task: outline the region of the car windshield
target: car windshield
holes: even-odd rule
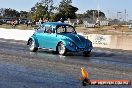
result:
[[[57,26],[57,33],[76,33],[75,29],[73,29],[75,28],[69,25],[66,26]]]

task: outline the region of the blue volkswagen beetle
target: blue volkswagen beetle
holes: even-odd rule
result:
[[[40,48],[44,48],[56,51],[57,53],[61,55],[65,55],[68,52],[83,52],[84,55],[89,55],[92,49],[93,48],[92,43],[90,40],[86,39],[82,36],[77,34],[73,26],[72,26],[68,24],[56,22],[49,22],[41,24],[41,26],[36,29],[34,33],[29,39],[27,45],[29,45],[29,50],[33,52],[35,52]]]

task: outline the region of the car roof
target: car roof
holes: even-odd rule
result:
[[[47,22],[42,24],[43,26],[47,25],[52,26],[69,26],[67,25],[71,26],[69,24],[58,22]]]

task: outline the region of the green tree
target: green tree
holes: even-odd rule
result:
[[[32,7],[31,9],[32,19],[37,20],[38,20],[43,17],[45,16],[43,15],[47,13],[46,12],[43,5],[40,3],[36,3],[35,8],[34,6],[34,11]]]
[[[41,0],[41,2],[37,2],[35,6],[31,8],[31,12],[30,12],[32,15],[32,19],[39,20],[41,18],[45,17],[46,18],[50,18],[50,16],[55,7],[53,5],[53,0]]]
[[[98,18],[98,10],[88,10],[83,14],[84,16],[84,18],[94,18],[92,17]],[[104,18],[105,20],[106,17],[104,13],[100,11],[99,12],[99,16],[100,18]]]
[[[51,16],[51,21],[59,21],[61,19],[59,18],[64,18],[62,13],[59,12],[54,14]]]
[[[70,5],[72,2],[72,0],[62,0],[60,3],[59,7],[62,7],[66,5]]]
[[[20,11],[20,18],[28,18],[28,12],[24,11]]]
[[[15,10],[10,8],[6,8],[3,15],[5,17],[20,17],[20,13],[19,12]]]
[[[78,8],[71,5],[72,1],[73,0],[62,0],[59,5],[58,10],[60,14],[61,12],[62,16],[60,16],[64,18],[62,19],[67,19],[68,18],[72,19],[76,18],[76,13],[75,13],[78,9]]]
[[[42,5],[44,6],[46,11],[47,11],[47,14],[51,14],[52,12],[55,8],[53,5],[53,0],[41,0]]]

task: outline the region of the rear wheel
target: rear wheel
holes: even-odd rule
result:
[[[36,52],[38,50],[38,46],[37,48],[34,40],[29,40],[29,50],[32,52]]]
[[[62,43],[64,42],[62,42],[58,44],[57,48],[57,52],[61,55],[65,55],[66,53],[66,48],[64,44]]]

